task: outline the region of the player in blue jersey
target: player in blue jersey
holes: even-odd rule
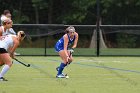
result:
[[[56,77],[59,78],[65,78],[66,77],[62,72],[66,65],[72,62],[73,58],[72,59],[72,54],[69,52],[74,52],[74,48],[78,47],[77,46],[78,38],[78,34],[79,33],[75,32],[75,28],[72,26],[68,26],[70,27],[66,28],[65,32],[67,32],[62,36],[64,37],[61,37],[58,41],[55,46],[55,50],[58,52],[60,57],[61,57],[62,61],[62,62],[58,68],[57,67],[58,72]],[[71,47],[71,48],[69,51],[68,48]]]

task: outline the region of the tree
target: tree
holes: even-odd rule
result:
[[[42,18],[42,16],[39,16],[39,11],[43,9],[46,9],[48,6],[48,2],[47,4],[46,0],[31,0],[33,4],[32,5],[34,8],[35,12],[36,24],[37,24],[41,23],[39,22],[39,18]]]
[[[2,13],[4,9],[8,9],[11,11],[12,11],[14,23],[43,23],[68,24],[95,24],[96,22],[96,0],[0,0],[1,5],[0,8],[0,12]],[[101,15],[103,22],[101,23],[106,24],[140,24],[140,10],[140,0],[101,0]]]
[[[139,12],[140,8],[140,0],[102,0],[102,16],[104,21],[102,22],[105,24],[120,24],[118,25],[125,24],[139,24],[140,22],[137,20],[140,20],[140,10]]]
[[[58,21],[62,21],[63,24],[83,24],[83,22],[86,17],[91,11],[88,11],[88,8],[92,6],[94,7],[94,6],[96,2],[95,0],[60,0],[59,3],[61,3],[61,8],[60,6],[61,10],[61,15],[60,15],[57,17]]]

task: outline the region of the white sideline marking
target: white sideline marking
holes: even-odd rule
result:
[[[87,60],[87,59],[81,59],[79,60],[80,62],[87,62],[88,61],[88,62],[95,62],[95,63],[98,62],[98,63],[105,63],[106,61],[107,63],[128,63],[125,59],[124,61],[122,60],[121,62],[120,60],[112,60],[112,61],[108,61],[108,60],[94,60],[94,59],[92,60],[91,59]],[[123,62],[122,62],[123,61]]]

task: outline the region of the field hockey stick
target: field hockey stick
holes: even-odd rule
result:
[[[71,57],[71,56],[73,52],[71,50],[70,53],[69,57]],[[70,63],[72,62],[67,62],[67,67]]]
[[[30,64],[26,64],[22,62],[15,58],[12,58],[21,64],[27,67],[30,67]]]
[[[66,67],[68,67],[68,65],[72,62],[67,62]],[[71,56],[72,52],[70,50],[70,53],[69,58]],[[58,71],[59,67],[59,66],[55,69]]]

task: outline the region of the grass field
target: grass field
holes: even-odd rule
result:
[[[132,56],[140,56],[140,48],[106,48],[104,49],[100,49],[100,53],[101,57],[103,55],[107,55],[112,56],[112,55],[116,56],[115,55],[119,56],[123,55],[130,56],[134,55]],[[21,53],[21,55],[45,55],[45,48],[18,48],[17,51],[19,53]],[[97,55],[96,50],[97,52],[96,48],[76,48],[74,54],[74,55],[85,56],[95,56]],[[57,51],[56,53],[54,48],[46,48],[46,55],[58,55]]]
[[[12,67],[5,77],[10,81],[6,82],[0,82],[0,93],[139,93],[140,89],[140,58],[138,57],[74,57],[74,61],[70,66],[66,67],[64,72],[68,74],[70,78],[68,79],[59,79],[55,78],[56,74],[57,73],[55,69],[59,64],[61,61],[59,57],[36,57],[38,56],[30,57],[25,57],[19,56],[18,59],[26,63],[30,63],[32,67],[26,67],[20,64],[15,61]]]

